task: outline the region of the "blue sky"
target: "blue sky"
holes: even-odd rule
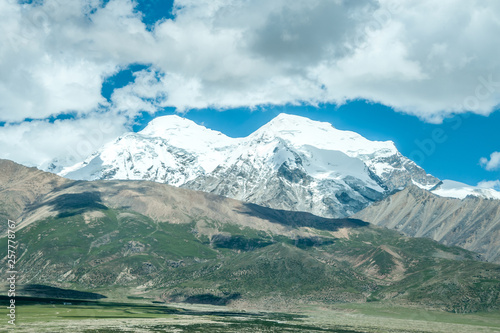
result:
[[[173,8],[174,0],[148,0],[146,1],[137,1],[136,11],[142,15],[142,20],[147,26],[149,30],[153,25],[159,21],[166,19],[173,18],[174,16],[172,12]],[[104,7],[110,0],[102,0],[102,6]]]
[[[141,129],[154,117],[177,112],[196,122],[234,137],[246,136],[281,112],[299,115],[332,123],[336,128],[355,131],[372,140],[393,140],[401,152],[441,179],[452,179],[471,184],[500,178],[500,75],[500,45],[494,42],[500,33],[500,3],[492,0],[466,3],[459,7],[452,3],[423,0],[413,4],[383,0],[362,0],[354,2],[263,0],[242,1],[180,0],[171,1],[151,0],[75,0],[60,7],[59,0],[0,2],[1,54],[0,63],[0,156],[29,165],[44,165],[55,158],[64,165],[70,165],[124,132]],[[82,142],[86,148],[76,155],[67,153]]]

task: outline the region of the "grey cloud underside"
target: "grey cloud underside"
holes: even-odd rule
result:
[[[378,7],[375,1],[339,2],[313,1],[309,3],[296,4],[289,7],[285,7],[275,13],[271,13],[267,18],[265,24],[249,35],[249,50],[258,56],[266,58],[276,62],[282,62],[294,64],[301,68],[313,65],[325,58],[340,58],[351,54],[357,43],[362,42],[361,27],[371,12]],[[363,11],[363,16],[356,15],[356,13]]]

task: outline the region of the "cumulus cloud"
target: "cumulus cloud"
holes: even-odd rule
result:
[[[313,104],[322,102],[341,103],[352,99],[363,98],[391,106],[398,110],[416,115],[428,121],[438,122],[448,114],[470,111],[487,115],[500,103],[500,77],[496,76],[500,67],[500,63],[493,52],[499,48],[490,42],[500,30],[499,21],[494,13],[500,8],[497,2],[471,2],[458,8],[453,1],[423,1],[403,3],[385,0],[352,2],[315,0],[306,2],[275,1],[201,1],[179,0],[176,20],[163,22],[157,25],[154,34],[159,44],[185,55],[179,59],[172,55],[152,62],[170,76],[169,83],[179,79],[191,88],[190,93],[182,99],[181,93],[166,85],[165,90],[171,98],[170,105],[183,108],[214,106],[219,108],[305,102]]]
[[[58,0],[45,0],[42,5],[20,5],[13,1],[2,2],[1,14],[2,44],[11,45],[1,50],[0,117],[4,120],[21,120],[27,117],[38,118],[70,110],[85,113],[106,102],[100,94],[100,88],[105,77],[130,63],[152,64],[164,77],[157,82],[136,80],[135,85],[152,84],[166,96],[165,104],[183,109],[212,106],[220,108],[306,102],[314,104],[323,102],[342,103],[347,100],[361,98],[379,102],[432,121],[438,121],[448,113],[470,111],[482,114],[489,114],[500,101],[500,61],[496,55],[500,50],[498,43],[491,43],[500,33],[498,15],[500,4],[495,1],[471,1],[458,7],[454,1],[411,1],[403,3],[391,0],[335,1],[320,0],[300,1],[239,1],[229,0],[207,1],[179,0],[175,2],[175,18],[160,21],[149,31],[134,8],[135,3],[128,0],[111,0],[102,8],[98,0],[80,0],[59,7]]]
[[[0,142],[2,158],[10,159],[29,166],[40,166],[46,169],[50,169],[55,157],[59,158],[56,164],[65,166],[74,164],[84,159],[104,144],[122,134],[127,128],[124,124],[128,121],[124,118],[100,113],[94,113],[84,118],[49,121],[45,120],[37,120],[4,126],[0,131]]]
[[[500,169],[500,152],[494,152],[490,155],[489,160],[487,157],[483,157],[480,159],[480,163],[486,170],[491,171],[495,170]]]
[[[97,110],[104,110],[122,121],[115,127],[122,130],[141,111],[154,112],[159,108],[170,106],[181,110],[210,107],[221,109],[264,105],[340,103],[359,98],[381,103],[431,122],[439,122],[447,115],[470,111],[487,116],[500,104],[500,44],[492,42],[500,35],[500,2],[492,0],[473,0],[457,5],[455,1],[335,0],[277,1],[257,0],[175,0],[174,18],[161,20],[148,29],[133,0],[111,0],[103,6],[101,0],[77,0],[63,3],[59,0],[46,0],[26,5],[11,1],[0,1],[0,120],[10,123],[21,122],[26,118],[41,119],[67,112],[75,112],[78,118],[65,122],[69,128],[80,121],[83,127]],[[147,64],[150,68],[138,73],[131,84],[115,91],[109,102],[100,94],[104,79],[133,63]],[[37,121],[0,129],[4,132],[31,127],[35,134]],[[44,123],[47,128],[55,124]]]

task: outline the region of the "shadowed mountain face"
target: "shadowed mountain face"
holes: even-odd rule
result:
[[[431,238],[446,245],[458,246],[479,253],[488,261],[500,263],[500,200],[486,199],[470,196],[462,200],[440,197],[414,186],[411,186],[365,209],[353,216],[366,221],[381,226],[397,230],[410,236]]]
[[[66,299],[92,300],[105,298],[107,297],[96,293],[78,291],[47,286],[43,285],[30,284],[22,286],[22,292],[33,297],[40,297]]]
[[[276,305],[297,302],[324,303],[385,300],[461,312],[499,308],[500,266],[475,260],[477,254],[455,247],[447,247],[431,240],[404,237],[397,232],[374,226],[357,219],[327,219],[307,213],[276,210],[215,195],[145,181],[68,181],[55,178],[57,185],[41,193],[33,192],[34,200],[29,201],[18,215],[18,258],[19,283],[54,287],[48,291],[73,290],[93,291],[104,296],[115,293],[154,297],[161,300],[221,304],[235,303]],[[4,236],[0,241],[0,274],[5,274],[7,241]],[[29,181],[31,173],[44,179],[42,172],[17,166]],[[12,183],[12,176],[3,178],[3,188]],[[20,179],[17,188],[31,188]]]
[[[362,227],[367,227],[369,223],[360,220],[347,218],[343,219],[332,219],[320,217],[314,215],[306,212],[299,212],[273,209],[253,204],[247,203],[243,205],[248,210],[240,212],[246,215],[260,218],[272,222],[281,224],[295,228],[306,227],[314,228],[320,230],[337,231],[343,228],[352,229]]]

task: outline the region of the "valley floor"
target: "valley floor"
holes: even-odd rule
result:
[[[367,332],[449,332],[457,333],[484,332],[500,332],[500,312],[465,314],[459,314],[398,307],[380,303],[348,304],[329,306],[303,306],[290,313],[235,309],[231,307],[203,305],[174,304],[128,303],[97,302],[89,305],[65,304],[39,304],[18,306],[16,311],[17,319],[16,332],[136,332],[333,332],[344,333]],[[8,329],[4,306],[2,309],[0,330]]]

